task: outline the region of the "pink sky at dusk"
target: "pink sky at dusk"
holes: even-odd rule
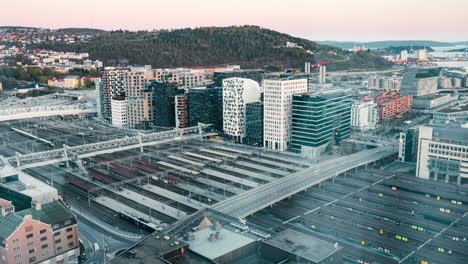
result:
[[[154,29],[207,26],[250,25],[257,25],[297,36],[315,40],[355,40],[360,41],[383,40],[421,39],[445,41],[457,41],[468,40],[468,0],[297,0],[233,0],[229,1],[217,0],[84,0],[74,1],[52,0],[0,0],[0,26],[29,26],[53,28],[74,27],[85,27],[107,29],[149,30]]]

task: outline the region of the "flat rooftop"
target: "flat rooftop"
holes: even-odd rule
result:
[[[230,230],[222,228],[218,231],[214,230],[209,227],[193,232],[195,239],[187,242],[189,245],[190,250],[212,260],[222,256],[251,243],[255,242],[255,240],[251,238]],[[217,240],[210,241],[209,238],[211,234],[215,234],[216,232],[220,232],[221,238]]]
[[[187,244],[175,238],[164,233],[159,232],[155,232],[139,242],[135,245],[130,248],[110,261],[110,263],[141,264],[151,264],[168,263],[162,259],[162,256],[166,254],[185,247],[187,246]]]
[[[0,181],[0,186],[3,186],[7,188],[31,197],[36,200],[43,202],[48,202],[52,198],[57,197],[57,190],[45,183],[21,171],[18,171],[0,159],[0,178],[4,178],[10,176],[18,175],[18,180],[6,182]]]
[[[446,113],[452,113],[468,111],[468,105],[463,105],[465,106],[452,106],[441,109],[435,112]]]
[[[274,247],[278,248],[287,252],[301,257],[308,260],[315,262],[319,262],[335,253],[339,251],[343,248],[337,244],[332,243],[309,235],[304,232],[299,232],[292,229],[287,229],[282,232],[269,239],[264,241],[264,243]]]

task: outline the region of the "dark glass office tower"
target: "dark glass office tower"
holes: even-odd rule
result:
[[[348,138],[350,134],[350,121],[352,100],[351,95],[340,90],[332,90],[334,91],[318,92],[297,95],[293,95],[292,104],[292,118],[291,151],[306,156],[314,157],[320,155],[330,143],[338,143],[344,139]]]
[[[246,124],[245,125],[246,133],[245,142],[257,146],[263,146],[263,102],[255,102],[251,103],[246,103],[246,115],[245,120]]]
[[[222,107],[222,89],[217,87],[215,88],[194,88],[190,89],[188,93],[189,115],[189,120],[190,126],[194,126],[198,125],[198,122],[208,124],[212,124],[218,131],[222,131],[223,124]]]
[[[147,89],[153,92],[154,118],[154,125],[161,127],[175,127],[175,96],[183,93],[183,90],[178,89],[177,83],[173,82],[164,82],[152,81],[148,84]]]

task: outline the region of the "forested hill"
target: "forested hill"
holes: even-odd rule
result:
[[[244,68],[283,67],[302,67],[305,61],[319,62],[325,60],[337,61],[329,65],[329,69],[360,68],[387,68],[392,66],[383,59],[367,52],[358,56],[338,48],[319,44],[305,39],[293,37],[289,35],[255,26],[209,27],[191,29],[182,29],[167,31],[148,32],[144,31],[133,32],[125,31],[115,31],[102,34],[93,38],[90,42],[69,44],[63,43],[56,43],[35,45],[35,47],[63,51],[88,52],[91,58],[102,60],[106,65],[135,64],[142,65],[147,64],[157,67],[200,66],[206,65],[239,64]],[[286,48],[286,42],[293,42],[303,48]]]

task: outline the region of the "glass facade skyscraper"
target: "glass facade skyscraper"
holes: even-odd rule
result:
[[[351,95],[340,90],[333,90],[335,91],[317,92],[297,95],[293,95],[292,104],[292,137],[290,150],[301,155],[313,157],[318,156],[331,143],[338,143],[350,136],[350,126],[351,108],[352,100]]]

